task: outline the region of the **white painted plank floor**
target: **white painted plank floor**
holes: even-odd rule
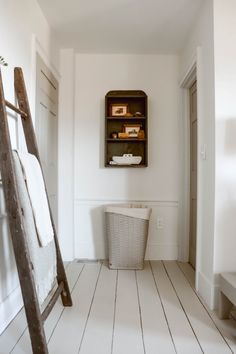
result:
[[[210,311],[194,290],[194,271],[189,264],[176,262],[146,262],[144,271],[108,270],[106,263],[79,263],[75,261],[68,265],[66,269],[74,303],[73,308],[63,308],[59,300],[45,323],[45,329],[50,354],[170,354],[174,353],[185,354],[201,353],[210,354],[219,354],[236,353],[236,321],[232,319],[226,320],[220,320],[215,312]],[[0,354],[32,354],[25,316],[23,308],[0,337]]]

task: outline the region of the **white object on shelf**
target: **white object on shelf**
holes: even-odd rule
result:
[[[130,165],[134,164],[137,165],[141,163],[142,159],[142,157],[140,156],[134,156],[131,154],[123,154],[123,156],[114,156],[113,155],[112,160],[119,165]]]

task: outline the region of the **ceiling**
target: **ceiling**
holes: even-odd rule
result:
[[[178,53],[183,46],[189,31],[197,15],[202,4],[206,0],[66,0],[37,0],[50,25],[56,32],[62,46],[75,48],[78,52],[95,53]]]

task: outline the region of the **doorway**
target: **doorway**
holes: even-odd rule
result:
[[[36,64],[36,106],[35,113],[36,111],[35,126],[36,134],[41,161],[49,197],[49,201],[52,211],[56,228],[58,224],[58,89],[59,85],[55,77],[39,55],[37,53]]]
[[[189,108],[190,108],[189,112],[190,124],[189,123],[190,131],[190,190],[190,209],[189,232],[189,262],[195,270],[196,264],[196,246],[197,224],[197,133],[198,129],[197,128],[198,124],[197,113],[197,82],[195,81],[189,89]]]

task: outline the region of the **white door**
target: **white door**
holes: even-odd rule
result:
[[[55,224],[57,228],[58,214],[58,82],[38,54],[37,56],[37,66],[36,89],[36,120],[35,124],[36,134],[42,166],[46,182],[46,184]]]
[[[189,261],[191,265],[195,268],[196,260],[196,239],[197,217],[197,86],[196,82],[191,86],[190,91],[190,226],[189,249]]]

